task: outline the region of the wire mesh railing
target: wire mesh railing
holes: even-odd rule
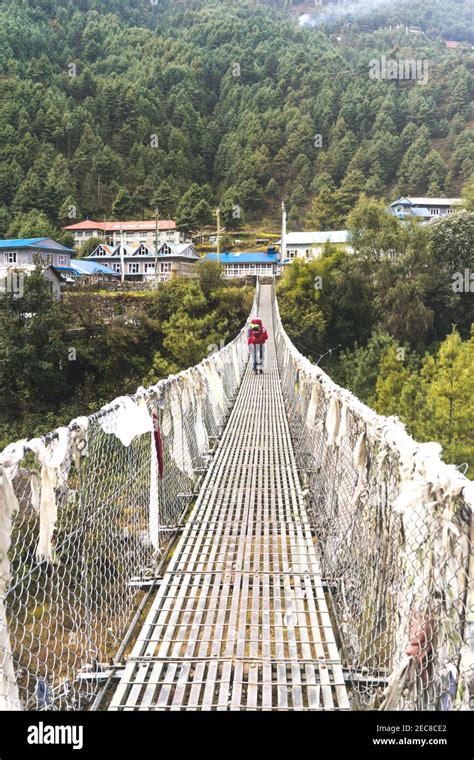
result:
[[[283,329],[275,299],[273,326],[286,406],[308,505],[319,543],[323,572],[331,587],[343,656],[347,669],[353,709],[453,710],[474,708],[474,622],[472,509],[474,505],[474,486],[456,467],[442,462],[438,443],[419,444],[413,441],[397,418],[379,416],[347,391],[335,385],[325,373],[298,352]]]
[[[90,417],[79,418],[43,438],[20,441],[7,447],[0,455],[0,710],[26,709],[73,710],[89,708],[100,689],[106,669],[113,664],[120,643],[143,598],[146,582],[151,583],[193,497],[224,425],[248,360],[245,327],[234,341],[196,366],[146,389],[140,388],[133,397],[121,397]]]
[[[236,395],[247,359],[245,329],[232,343],[197,366],[128,397],[119,398],[89,418],[79,418],[44,438],[17,442],[6,448],[0,456],[0,709],[81,709],[88,708],[101,690],[107,668],[116,662],[134,618],[146,599],[144,588],[152,585],[197,489]],[[340,646],[354,709],[471,710],[474,690],[474,620],[472,534],[473,485],[456,468],[440,461],[438,444],[416,444],[396,418],[381,418],[298,353],[283,329],[275,301],[273,326],[284,396],[309,511],[317,534],[323,572],[332,592]]]

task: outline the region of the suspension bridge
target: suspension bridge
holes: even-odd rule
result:
[[[472,710],[474,683],[474,621],[472,539],[473,486],[456,467],[442,463],[438,444],[416,444],[396,418],[381,418],[299,354],[283,329],[272,285],[258,285],[251,316],[261,316],[270,333],[263,375],[254,375],[248,361],[245,327],[234,341],[196,366],[129,397],[119,398],[91,417],[79,418],[43,438],[16,442],[0,454],[0,705],[3,709],[198,710]]]

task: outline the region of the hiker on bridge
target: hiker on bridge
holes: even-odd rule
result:
[[[250,326],[248,332],[248,345],[251,347],[250,350],[253,357],[253,370],[256,375],[259,371],[263,375],[264,348],[264,344],[268,339],[268,333],[260,318],[253,318],[250,323]]]

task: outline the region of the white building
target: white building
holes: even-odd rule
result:
[[[135,281],[165,281],[176,276],[190,277],[194,275],[194,267],[199,258],[192,243],[182,243],[176,244],[168,241],[163,243],[156,252],[155,248],[142,243],[138,245],[119,244],[115,247],[105,244],[101,244],[88,256],[83,260],[104,264],[118,273],[123,274],[124,280]]]
[[[349,244],[349,233],[346,229],[339,231],[319,231],[293,232],[287,233],[285,239],[286,257],[282,264],[288,263],[294,259],[298,258],[309,260],[320,257],[322,253],[325,243],[330,243],[350,253],[353,250]],[[281,245],[281,241],[278,241],[278,245]]]
[[[389,208],[394,215],[401,219],[409,217],[414,217],[427,222],[440,217],[451,214],[460,209],[463,199],[456,198],[402,197],[391,204]]]
[[[115,247],[121,243],[133,245],[145,244],[149,247],[156,245],[156,220],[132,221],[109,221],[99,222],[91,220],[86,220],[76,224],[68,225],[62,229],[73,234],[75,247],[78,247],[91,238],[96,237],[102,239],[110,246]],[[176,244],[185,243],[184,233],[177,231],[175,222],[171,220],[158,220],[158,244],[169,242]]]
[[[0,276],[4,276],[10,270],[22,270],[26,272],[32,272],[38,265],[43,269],[51,265],[56,266],[70,266],[71,256],[74,251],[51,239],[44,238],[15,239],[0,240]]]

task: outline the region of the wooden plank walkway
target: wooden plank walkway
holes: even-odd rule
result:
[[[264,375],[254,375],[249,365],[221,441],[194,508],[164,576],[108,709],[115,710],[318,710],[349,709],[349,702],[321,579],[314,542],[299,483],[278,372],[272,332],[271,286],[262,286],[260,315],[270,331]]]

